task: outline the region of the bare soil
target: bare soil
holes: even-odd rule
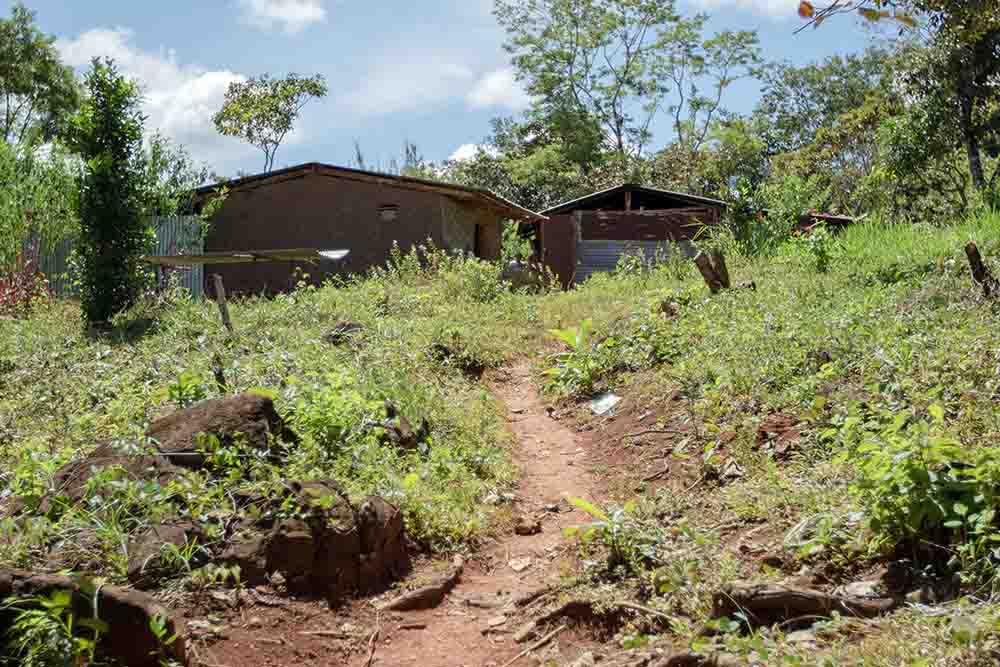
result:
[[[523,474],[511,509],[515,513],[540,522],[543,530],[535,535],[515,535],[513,522],[466,565],[460,582],[440,606],[434,609],[409,612],[378,612],[375,605],[393,598],[394,592],[375,600],[360,600],[333,611],[320,602],[268,600],[272,605],[257,603],[253,595],[245,595],[240,611],[221,612],[223,635],[197,642],[198,660],[207,667],[349,665],[353,667],[502,667],[525,648],[514,640],[514,634],[530,618],[511,602],[559,582],[560,576],[575,570],[575,549],[562,534],[563,528],[587,522],[588,516],[565,501],[570,495],[592,499],[599,485],[589,471],[591,461],[586,439],[568,424],[553,418],[535,388],[526,362],[490,377],[489,385],[507,409],[509,426],[516,440],[513,455]],[[450,563],[425,561],[416,565],[408,583],[420,585],[440,576]],[[586,635],[568,631],[559,635],[553,643],[569,655],[592,643]],[[526,656],[513,664],[517,667],[532,664]]]

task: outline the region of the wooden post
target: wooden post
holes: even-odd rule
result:
[[[212,365],[213,375],[214,375],[218,389],[221,395],[225,396],[228,392],[228,387],[224,371],[223,362],[221,356],[218,352],[213,353]]]
[[[699,253],[694,260],[696,265],[703,277],[712,294],[718,293],[722,288],[722,284],[716,273],[709,256],[703,253]]]
[[[723,288],[730,289],[731,285],[730,278],[723,254],[721,250],[715,249],[711,252],[712,261],[716,275],[721,283]]]
[[[215,292],[215,296],[223,323],[230,334],[234,333],[233,325],[229,314],[225,290],[222,277],[218,274],[213,274],[213,280]]]
[[[625,195],[625,211],[632,211],[632,193],[630,190],[626,190]]]
[[[1000,287],[997,280],[992,274],[983,261],[977,246],[975,242],[970,242],[966,245],[965,250],[970,267],[973,279],[976,283],[980,285],[986,298],[991,298]]]

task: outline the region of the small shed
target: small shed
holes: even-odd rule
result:
[[[337,247],[351,251],[343,261],[310,263],[293,261],[206,265],[205,276],[222,275],[227,291],[237,294],[273,293],[289,290],[304,273],[314,284],[334,275],[358,274],[387,261],[395,244],[405,251],[429,241],[444,250],[460,250],[489,260],[500,257],[503,221],[540,222],[546,218],[482,189],[398,175],[385,174],[318,163],[309,163],[204,187],[195,192],[203,201],[214,196],[222,185],[230,191],[224,203],[211,220],[204,243],[205,254],[300,249],[326,250]]]
[[[719,200],[629,184],[619,186],[557,205],[541,213],[550,219],[537,227],[537,249],[542,262],[553,271],[565,287],[582,282],[595,273],[612,271],[625,252],[640,251],[651,259],[659,252],[692,252],[690,242],[704,227],[718,224],[727,204]]]

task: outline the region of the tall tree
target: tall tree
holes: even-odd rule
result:
[[[141,98],[138,85],[119,73],[111,60],[95,60],[86,78],[88,97],[74,120],[70,138],[71,146],[85,162],[79,202],[81,235],[78,247],[82,285],[80,295],[85,319],[91,323],[106,322],[117,313],[132,305],[141,292],[146,275],[140,260],[153,241],[152,230],[144,218],[144,171],[142,148],[144,118],[140,111]]]
[[[214,126],[221,134],[240,138],[264,152],[265,159],[264,172],[272,171],[276,152],[285,138],[291,131],[303,107],[312,99],[324,97],[328,91],[324,77],[318,74],[310,77],[303,77],[293,73],[281,78],[275,79],[266,74],[240,82],[234,82],[229,85],[222,108],[213,117]]]
[[[10,18],[0,20],[0,131],[8,144],[27,144],[49,140],[63,129],[67,120],[80,104],[80,92],[72,70],[60,62],[54,44],[55,38],[44,34],[35,26],[35,15],[19,2],[14,5]]]
[[[817,63],[798,65],[788,62],[771,64],[761,71],[762,87],[761,95],[753,114],[764,121],[764,134],[768,153],[772,155],[798,150],[812,143],[819,129],[830,127],[843,115],[862,106],[870,93],[888,91],[895,70],[893,53],[885,49],[871,48],[860,54],[836,55]]]
[[[589,145],[606,140],[609,148],[623,159],[641,155],[651,136],[650,128],[667,91],[657,68],[674,28],[683,19],[676,13],[673,0],[495,0],[495,15],[509,35],[505,47],[510,53],[519,78],[536,101],[533,108],[536,117],[552,119],[552,127],[563,132],[567,145],[580,145],[580,136],[567,136],[569,130],[583,128]]]
[[[928,129],[948,135],[951,131],[965,150],[971,182],[980,193],[989,193],[996,185],[997,170],[988,175],[984,163],[984,155],[994,158],[1000,156],[1000,37],[1000,8],[996,0],[837,0],[819,8],[811,2],[802,0],[798,13],[816,25],[829,16],[845,12],[857,12],[874,22],[893,19],[912,29],[924,29],[928,48],[922,58],[911,67],[907,78],[911,93],[928,113]]]

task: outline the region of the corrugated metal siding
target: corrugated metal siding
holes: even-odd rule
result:
[[[157,241],[154,254],[166,255],[200,253],[204,250],[200,232],[200,220],[195,216],[164,216],[156,218]],[[75,239],[66,239],[47,252],[41,252],[39,259],[40,269],[45,275],[54,294],[61,297],[72,296],[74,292],[70,272],[69,261],[75,245]],[[194,298],[200,298],[203,291],[203,267],[199,266],[189,268],[185,267],[178,273],[180,285],[189,290]]]
[[[693,256],[695,250],[688,241],[677,244],[656,241],[579,240],[577,244],[578,265],[575,282],[580,284],[595,273],[614,271],[623,253],[627,251],[635,252],[641,249],[647,261],[652,262],[659,258],[667,257],[671,252],[676,252],[678,248],[688,256]]]
[[[156,219],[157,231],[157,243],[154,255],[163,255],[195,254],[203,252],[203,240],[201,234],[201,224],[198,216],[164,216]],[[200,299],[203,291],[204,277],[204,264],[188,267],[180,267],[177,272],[179,285],[187,289],[195,299]]]

